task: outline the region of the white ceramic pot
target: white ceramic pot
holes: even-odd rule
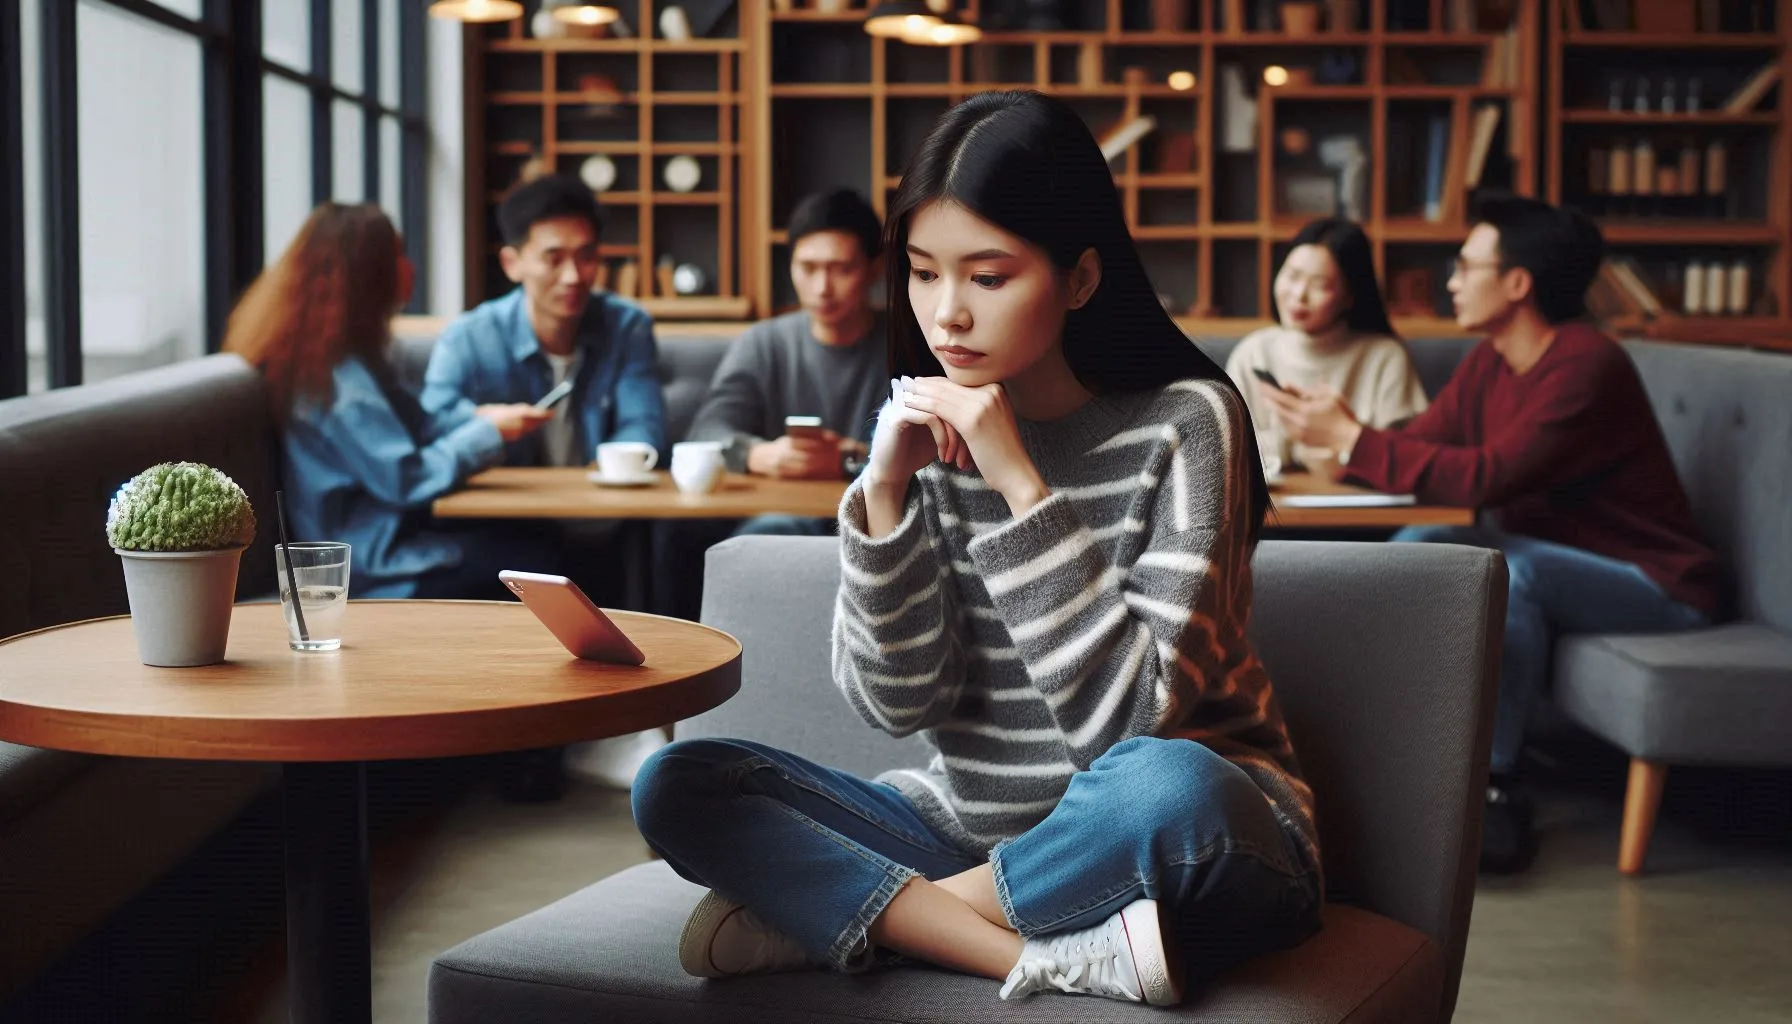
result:
[[[193,552],[149,552],[114,549],[122,561],[133,625],[142,662],[149,666],[180,667],[212,664],[224,661],[242,547],[228,549]]]

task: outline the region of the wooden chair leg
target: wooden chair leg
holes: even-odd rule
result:
[[[1667,765],[1632,757],[1630,761],[1617,867],[1623,874],[1636,875],[1642,872],[1646,850],[1656,819],[1667,771]]]

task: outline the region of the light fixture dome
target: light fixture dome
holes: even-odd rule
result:
[[[951,12],[939,16],[939,21],[935,24],[922,27],[910,32],[905,32],[901,39],[912,45],[939,46],[959,46],[977,42],[982,38],[983,33],[978,25],[964,20]]]
[[[930,10],[923,0],[884,0],[871,9],[864,23],[866,33],[875,37],[904,39],[927,28],[942,24],[941,17]]]
[[[430,16],[472,23],[494,23],[520,19],[524,13],[524,7],[516,0],[434,0],[428,10]]]

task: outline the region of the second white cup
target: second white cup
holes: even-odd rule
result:
[[[671,474],[680,491],[694,494],[705,493],[714,490],[721,480],[726,470],[722,442],[687,441],[674,444],[671,462]]]
[[[597,449],[599,468],[604,477],[614,480],[626,480],[639,477],[651,471],[657,463],[657,451],[651,444],[635,441],[622,441],[600,444]]]

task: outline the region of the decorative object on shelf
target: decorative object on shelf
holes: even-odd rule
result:
[[[1198,139],[1193,133],[1179,132],[1161,135],[1157,151],[1157,172],[1168,174],[1185,174],[1194,171],[1198,150]]]
[[[814,0],[815,10],[819,13],[830,15],[837,15],[845,12],[849,6],[848,0]]]
[[[795,5],[794,0],[772,0],[772,7],[775,13],[788,13],[795,10]]]
[[[1337,174],[1339,199],[1343,215],[1351,220],[1360,221],[1367,219],[1366,182],[1368,161],[1360,139],[1352,134],[1322,138],[1318,148],[1320,162]]]
[[[694,295],[702,292],[707,284],[707,279],[702,269],[693,264],[677,264],[672,275],[673,292],[682,296]]]
[[[1104,159],[1111,161],[1124,153],[1153,130],[1157,124],[1156,117],[1149,115],[1140,115],[1114,126],[1101,136],[1100,147]]]
[[[530,21],[532,35],[538,39],[545,40],[565,38],[569,35],[568,24],[554,17],[552,9],[544,9],[537,12]]]
[[[1311,149],[1311,135],[1306,129],[1296,126],[1289,126],[1279,130],[1277,134],[1279,144],[1282,152],[1290,156],[1303,156]]]
[[[585,115],[597,118],[606,118],[615,116],[621,112],[621,105],[625,98],[624,94],[612,79],[605,75],[594,73],[584,73],[578,77],[579,92],[586,103],[582,110]]]
[[[1151,0],[1151,23],[1153,31],[1161,33],[1179,33],[1188,30],[1190,21],[1190,0]]]
[[[1345,33],[1357,31],[1359,19],[1359,7],[1358,0],[1326,0],[1326,18],[1328,31],[1335,33]]]
[[[628,258],[623,261],[616,273],[615,286],[612,290],[614,294],[630,298],[637,297],[638,291],[639,266],[633,258]]]
[[[682,0],[682,6],[694,37],[707,37],[715,30],[722,18],[734,4],[734,0]]]
[[[1287,68],[1278,64],[1272,64],[1265,67],[1263,71],[1263,82],[1270,87],[1281,87],[1288,84],[1290,75]]]
[[[579,173],[582,181],[595,192],[604,193],[614,186],[619,171],[614,162],[608,155],[596,154],[585,159],[581,164]]]
[[[1284,0],[1280,7],[1283,33],[1292,37],[1305,37],[1317,34],[1319,29],[1320,13],[1320,4],[1314,0]]]
[[[520,167],[513,187],[528,183],[550,174],[552,169],[547,160],[538,150],[531,154],[529,159]]]
[[[659,26],[662,37],[668,41],[681,43],[690,41],[693,35],[690,21],[683,8],[677,5],[669,5],[662,10],[659,17]]]
[[[1223,134],[1221,144],[1222,151],[1228,153],[1249,153],[1255,149],[1257,129],[1257,105],[1247,94],[1243,69],[1238,64],[1225,64],[1220,71]]]
[[[1361,67],[1359,57],[1351,50],[1332,50],[1321,55],[1316,68],[1313,73],[1318,83],[1324,85],[1345,85],[1358,83]]]
[[[1435,277],[1430,269],[1409,267],[1395,270],[1389,275],[1389,293],[1388,310],[1391,315],[1399,317],[1422,317],[1434,315],[1433,296],[1435,292]]]
[[[523,5],[515,0],[433,0],[428,9],[428,14],[434,17],[472,23],[495,23],[520,19],[525,14]]]
[[[1284,172],[1280,177],[1282,212],[1306,216],[1332,216],[1338,213],[1338,181],[1333,174],[1311,171]]]
[[[1099,41],[1086,41],[1080,44],[1078,51],[1077,69],[1078,85],[1084,88],[1092,88],[1102,84],[1104,76],[1104,48]]]
[[[663,297],[675,295],[674,277],[677,264],[673,256],[669,252],[660,255],[655,265],[655,281],[658,294]]]
[[[680,155],[670,158],[661,174],[666,186],[675,192],[686,193],[694,191],[701,182],[702,178],[701,166],[694,157],[687,155]]]
[[[1178,70],[1170,73],[1166,79],[1166,84],[1173,90],[1181,92],[1193,90],[1197,84],[1197,77],[1194,72],[1183,70]]]
[[[574,1],[564,2],[544,8],[556,20],[566,25],[590,28],[612,24],[621,18],[620,8],[606,4],[584,3]]]
[[[134,477],[113,496],[106,518],[106,537],[122,561],[130,610],[141,660],[145,665],[173,667],[213,664],[224,660],[241,554],[256,536],[256,515],[243,489],[224,473],[204,464],[186,462],[157,464]]]
[[[874,37],[900,39],[923,28],[940,24],[941,20],[922,0],[884,0],[870,10],[863,26],[866,33]]]

